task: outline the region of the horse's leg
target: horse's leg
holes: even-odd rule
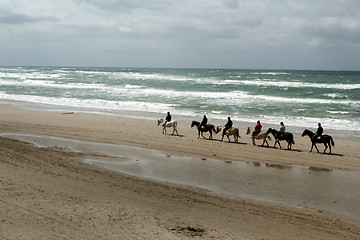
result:
[[[200,137],[200,130],[198,128],[198,140]]]
[[[163,127],[163,134],[167,135],[166,134],[166,127]]]
[[[201,135],[205,140],[204,134],[203,136],[203,131],[201,131]]]
[[[230,135],[226,135],[228,139],[229,143],[231,142],[229,136]]]
[[[327,143],[325,141],[324,144],[325,148],[323,153],[325,154],[326,151],[328,147],[327,148]],[[330,144],[329,143],[329,145],[330,145]]]
[[[319,153],[319,151],[315,143],[313,143],[318,153]]]
[[[328,144],[329,146],[329,154],[331,154],[331,147],[330,140]]]
[[[224,136],[223,134],[220,142],[222,142],[224,137]]]
[[[212,135],[212,131],[211,128],[209,132],[210,136],[209,134],[209,139],[213,139]]]

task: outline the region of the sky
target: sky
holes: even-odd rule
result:
[[[354,0],[60,0],[0,0],[0,66],[68,66],[186,68],[276,69],[335,70],[360,70],[360,0]]]

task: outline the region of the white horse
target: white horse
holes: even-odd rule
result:
[[[230,143],[230,139],[229,136],[232,135],[234,136],[234,141],[237,142],[238,142],[238,138],[240,137],[239,133],[239,129],[237,128],[233,128],[233,127],[231,128],[227,130],[226,130],[225,134],[227,137]],[[223,130],[225,126],[217,126],[215,133],[218,133]],[[224,135],[222,135],[221,143],[223,141]]]
[[[167,134],[166,129],[167,128],[171,128],[172,126],[173,130],[173,131],[171,135],[174,135],[175,130],[176,132],[176,134],[179,135],[177,129],[177,122],[175,121],[172,121],[168,122],[166,124],[162,124],[163,128],[163,134]],[[158,123],[157,125],[159,125],[164,122],[164,119],[158,119],[158,121],[157,119]]]

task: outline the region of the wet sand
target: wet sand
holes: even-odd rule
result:
[[[1,152],[1,182],[0,239],[120,239],[189,239],[195,237],[205,239],[357,239],[360,235],[360,225],[359,221],[331,214],[325,211],[314,210],[301,207],[288,207],[283,205],[214,194],[197,188],[142,179],[103,169],[76,161],[80,157],[93,156],[94,152],[81,153],[55,147],[43,148],[2,136],[0,140]],[[179,136],[163,135],[156,122],[102,115],[66,112],[52,112],[23,110],[0,104],[0,133],[25,133],[83,140],[127,145],[159,150],[171,156],[188,156],[194,158],[232,162],[239,161],[255,165],[261,164],[299,165],[319,169],[360,170],[360,162],[358,152],[359,140],[335,138],[335,147],[332,155],[309,153],[310,145],[309,139],[295,134],[295,144],[292,151],[252,146],[249,136],[242,130],[239,144],[218,141],[219,137],[215,135],[215,141],[197,139],[196,129],[190,129],[190,123],[179,123]]]

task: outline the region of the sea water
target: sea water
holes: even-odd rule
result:
[[[161,69],[133,68],[59,67],[1,67],[0,72],[0,102],[16,104],[23,107],[58,110],[70,110],[111,114],[148,119],[153,119],[167,116],[166,112],[170,111],[175,120],[182,121],[201,120],[205,113],[212,124],[225,124],[228,116],[232,118],[236,127],[254,126],[257,120],[261,121],[264,127],[279,127],[279,122],[284,121],[288,131],[299,132],[306,128],[315,131],[319,122],[323,125],[325,133],[341,136],[360,137],[360,72],[337,71],[243,70],[233,69]]]

